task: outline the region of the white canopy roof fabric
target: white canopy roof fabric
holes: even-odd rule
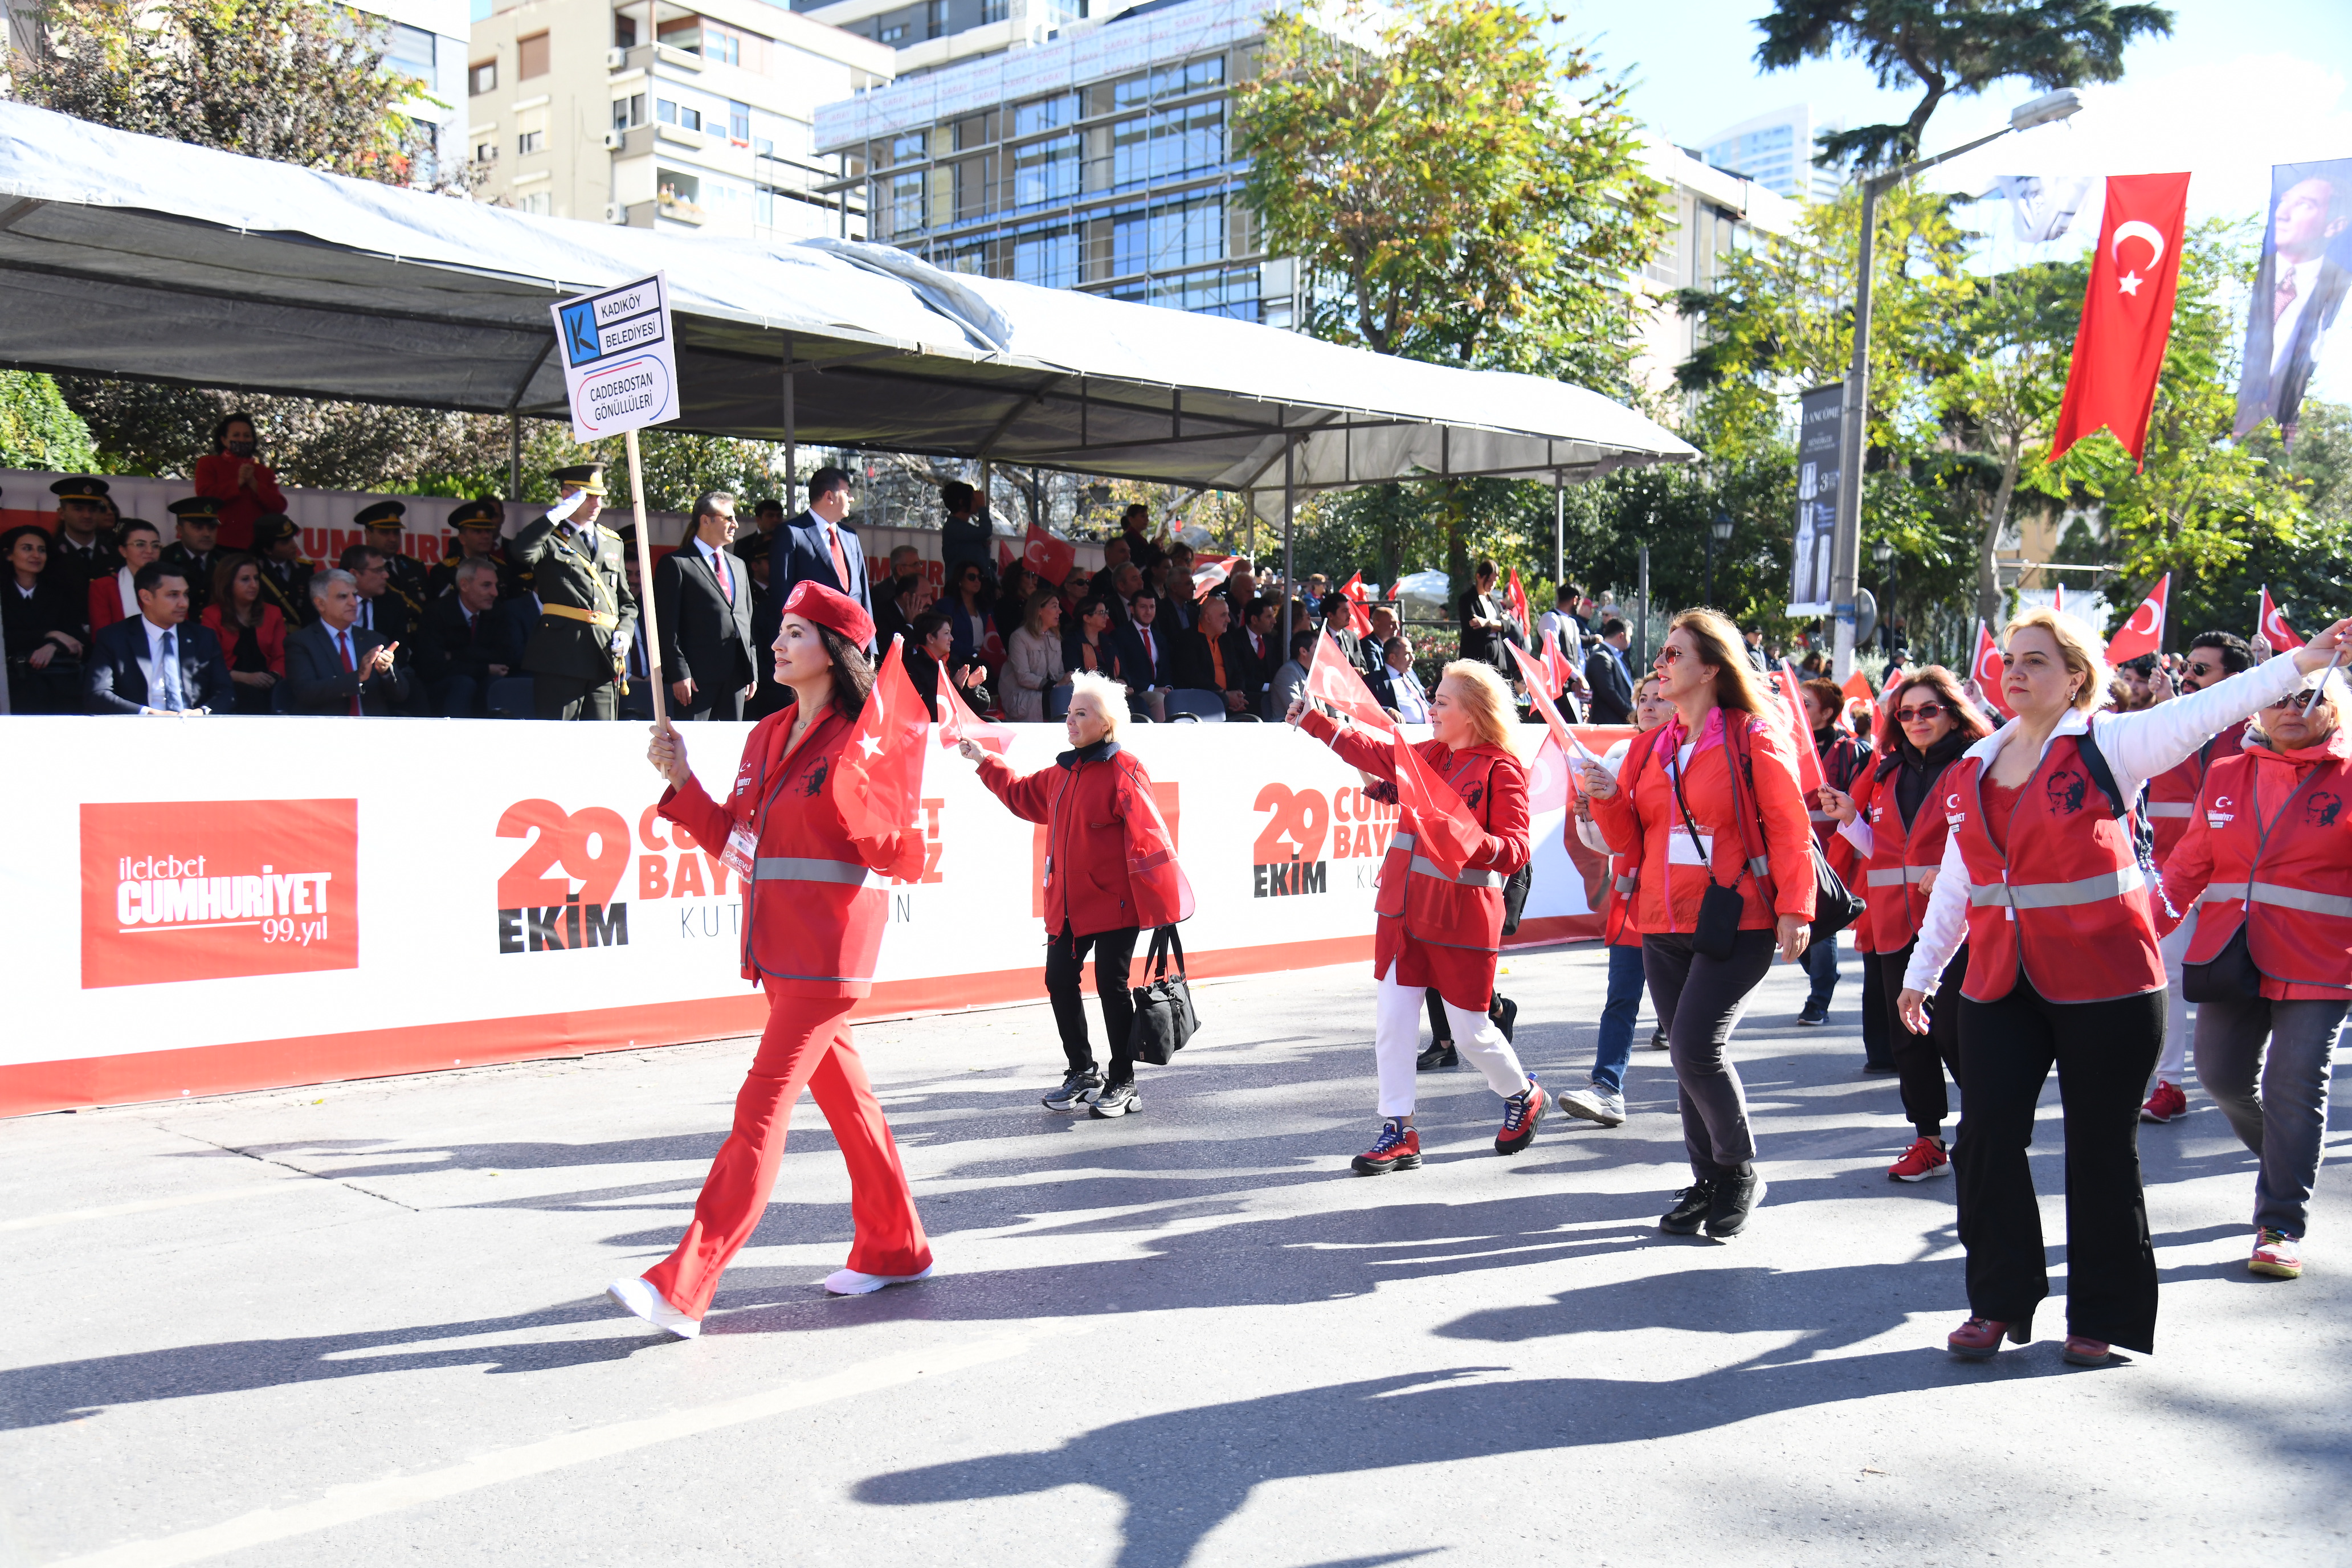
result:
[[[1262,510],[1278,513],[1286,469],[1299,492],[1426,474],[1583,478],[1617,467],[1695,458],[1695,449],[1645,417],[1587,390],[1543,379],[1400,361],[1248,323],[938,270],[892,247],[826,239],[776,245],[553,220],[106,129],[19,104],[0,103],[0,263],[10,301],[0,316],[0,359],[19,366],[466,411],[559,416],[564,406],[548,308],[552,300],[666,270],[677,329],[685,429],[771,440],[785,438],[788,378],[794,438],[806,443],[962,457],[1210,489],[1259,491]]]

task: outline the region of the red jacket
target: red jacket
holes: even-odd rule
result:
[[[749,825],[755,836],[755,877],[745,888],[742,973],[781,994],[820,997],[859,997],[868,994],[887,914],[885,877],[868,868],[893,863],[896,847],[852,839],[826,784],[835,759],[855,736],[856,725],[830,705],[795,746],[789,743],[798,708],[792,706],[758,722],[746,741],[738,775],[725,805],[713,802],[697,779],[664,793],[659,815],[679,825],[709,854],[720,855],[737,824]]]
[[[1066,924],[1076,937],[1134,928],[1151,930],[1186,918],[1173,849],[1151,800],[1151,782],[1142,763],[1111,740],[1060,754],[1054,766],[1019,776],[998,756],[988,754],[979,763],[980,779],[1019,818],[1048,826],[1044,906],[1047,932],[1057,935]]]
[[[2211,962],[2243,926],[2263,996],[2274,1000],[2340,999],[2352,994],[2352,736],[2339,728],[2321,745],[2288,752],[2258,746],[2218,756],[2206,773],[2197,809],[2163,870],[2165,893],[2172,910],[2185,912],[2194,900],[2203,908],[2186,962]],[[2168,930],[2178,920],[2159,911],[2160,924]]]
[[[128,618],[121,605],[121,569],[89,582],[87,605],[89,629],[93,635],[107,626]],[[135,608],[130,614],[138,614]]]
[[[1593,801],[1595,818],[1612,845],[1640,866],[1634,921],[1645,935],[1692,931],[1708,879],[1742,887],[1741,930],[1772,929],[1780,914],[1810,921],[1815,911],[1810,818],[1788,742],[1770,723],[1742,715],[1753,777],[1741,779],[1738,802],[1749,820],[1744,828],[1736,814],[1725,738],[1727,711],[1718,708],[1709,715],[1682,781],[1684,799],[1701,835],[1710,841],[1711,866],[1688,863],[1688,850],[1670,866],[1670,838],[1688,839],[1668,768],[1686,733],[1678,719],[1636,741],[1621,773],[1619,790]],[[1751,842],[1760,842],[1771,873],[1771,901],[1746,866]]]
[[[2161,870],[2189,828],[2210,766],[2217,760],[2237,755],[2249,721],[2241,720],[2215,736],[2183,762],[2147,782],[2145,807],[2152,835],[2155,865]]]
[[[256,632],[258,644],[269,673],[282,677],[285,673],[285,620],[276,606],[261,603]],[[219,604],[205,605],[199,622],[215,634],[221,643],[225,658],[233,668],[236,653],[236,634],[226,626]]]
[[[1486,835],[1458,878],[1447,878],[1429,860],[1413,853],[1422,828],[1412,809],[1402,808],[1381,866],[1376,906],[1375,975],[1391,974],[1404,987],[1435,987],[1447,1003],[1467,1011],[1484,1012],[1492,1002],[1503,919],[1502,883],[1531,858],[1527,780],[1523,765],[1507,748],[1483,744],[1454,751],[1433,739],[1416,745],[1418,755],[1459,795]],[[1325,742],[1347,763],[1393,785],[1395,763],[1391,742],[1351,727],[1344,731],[1319,711],[1303,716],[1301,729]]]
[[[1992,1003],[2011,994],[2021,972],[2045,999],[2064,1004],[2107,1000],[2158,990],[2166,984],[2147,886],[2126,824],[2117,819],[2080,759],[2080,746],[2094,743],[2091,736],[2061,734],[2051,740],[2040,764],[2018,796],[2006,835],[2007,853],[1996,847],[1984,821],[1980,759],[1965,755],[1947,770],[1938,786],[1970,882],[1967,922],[1969,963],[1961,991],[1971,1000]]]
[[[285,513],[287,500],[276,483],[273,470],[255,458],[245,458],[223,451],[199,458],[192,481],[198,495],[220,501],[218,547],[225,550],[251,550],[254,521],[265,512]],[[250,492],[236,482],[243,463],[256,462],[256,484]]]

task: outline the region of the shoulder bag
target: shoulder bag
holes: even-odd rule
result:
[[[1174,925],[1164,925],[1155,931],[1143,968],[1148,983],[1131,988],[1133,1016],[1130,1030],[1130,1055],[1137,1060],[1155,1066],[1166,1065],[1198,1029],[1197,1016],[1190,994],[1180,936]],[[1172,950],[1177,968],[1173,978],[1168,974],[1168,961]]]
[[[1728,886],[1717,881],[1711,859],[1707,867],[1707,883],[1693,931],[1692,942],[1696,952],[1720,960],[1732,956],[1744,910],[1744,900],[1738,888],[1738,874]],[[1675,801],[1696,853],[1702,839],[1683,795],[1682,768],[1671,760],[1665,764]],[[1733,809],[1738,810],[1735,769],[1727,770],[1735,775]]]
[[[1832,938],[1858,920],[1864,907],[1828,863],[1818,839],[1809,828],[1805,836],[1815,887],[1815,911],[1810,925],[1811,939],[1818,941]],[[1755,787],[1747,730],[1743,724],[1738,734],[1740,768],[1734,772],[1745,773],[1752,795]],[[1744,844],[1749,824],[1754,823],[1760,840],[1762,822],[1759,799],[1753,809],[1738,813]],[[1767,869],[1758,874],[1768,902],[1776,902],[1772,880]],[[1756,844],[1753,863],[1759,866],[1769,865],[1763,845]]]

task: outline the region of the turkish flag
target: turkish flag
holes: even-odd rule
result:
[[[1814,740],[1813,731],[1802,699],[1798,679],[1792,667],[1784,658],[1777,674],[1777,685],[1796,740],[1798,774],[1801,791],[1810,799],[1826,783],[1826,775]]]
[[[1548,689],[1549,670],[1516,645],[1506,643],[1528,686],[1534,703],[1563,752],[1568,752],[1573,743],[1568,726],[1554,702],[1557,688]]]
[[[2102,234],[2093,263],[2067,384],[2049,457],[2053,461],[2080,439],[2105,426],[2143,467],[2146,432],[2171,323],[2185,226],[2185,205],[2189,174],[2182,174],[2107,176]]]
[[[1533,626],[1528,600],[1515,567],[1508,570],[1507,595],[1507,608],[1516,619],[1523,635],[1530,632]]]
[[[2305,646],[2305,640],[2295,634],[2285,621],[2283,613],[2272,599],[2265,585],[2262,588],[2257,634],[2268,643],[2274,653],[2290,651]]]
[[[1851,699],[1866,703],[1871,702],[1874,697],[1866,675],[1858,667],[1847,679],[1841,689],[1843,695]],[[1897,671],[1890,667],[1889,680],[1893,679]]]
[[[828,781],[833,800],[866,866],[904,881],[920,877],[926,858],[925,836],[917,824],[927,739],[933,716],[912,683],[902,658],[903,637],[897,637],[880,663],[851,742],[840,753]]]
[[[1457,877],[1485,843],[1486,832],[1472,816],[1461,795],[1430,767],[1399,728],[1393,733],[1395,780],[1401,810],[1412,813],[1417,837],[1416,854],[1432,861],[1448,878]]]
[[[2064,609],[2063,590],[2062,583],[2055,585],[2053,589],[2053,612],[2063,614]]]
[[[943,749],[954,748],[966,739],[971,739],[984,749],[1002,756],[1018,732],[1013,725],[991,723],[981,720],[970,707],[943,668],[939,689],[940,708],[939,744]]]
[[[1384,733],[1393,729],[1395,723],[1377,702],[1360,671],[1345,658],[1335,638],[1318,636],[1305,685],[1307,694],[1372,729]]]
[[[2007,706],[2000,689],[2005,668],[2001,653],[1986,624],[1980,618],[1977,626],[1977,644],[1969,673],[1987,704],[2004,719],[2013,717],[2013,711]]]
[[[2169,579],[2168,572],[2106,644],[2106,660],[2112,667],[2147,654],[2159,652],[2162,647]]]
[[[1229,579],[1232,557],[1196,558],[1197,565],[1192,580],[1194,600],[1202,601]]]
[[[1371,626],[1366,603],[1367,595],[1359,569],[1341,588],[1340,593],[1347,601],[1349,631],[1360,638],[1370,635]]]
[[[1065,581],[1076,562],[1076,547],[1052,535],[1040,527],[1033,523],[1028,531],[1024,549],[1024,563],[1032,572],[1057,586]]]
[[[996,542],[1000,571],[1013,564],[1016,559],[1009,547],[1001,539]]]
[[[1543,665],[1549,685],[1549,695],[1556,699],[1567,689],[1571,681],[1572,672],[1567,658],[1559,647],[1556,637],[1544,638]]]

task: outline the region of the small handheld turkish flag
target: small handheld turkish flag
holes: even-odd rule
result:
[[[2168,572],[2107,642],[2105,659],[2112,666],[2162,650],[2169,579]]]
[[[2106,177],[2102,235],[2093,262],[2063,398],[2049,456],[2052,462],[2082,438],[2107,427],[2143,467],[2146,433],[2168,337],[2184,237],[2186,195],[2190,176],[2184,173]]]
[[[1462,796],[1433,770],[1400,729],[1394,732],[1393,748],[1396,784],[1401,810],[1411,814],[1417,840],[1416,854],[1430,860],[1447,878],[1457,877],[1485,845],[1486,831],[1472,816]]]
[[[1058,585],[1066,580],[1076,562],[1076,547],[1052,535],[1033,523],[1028,531],[1024,546],[1024,562],[1030,570],[1047,581]]]
[[[941,709],[939,742],[942,749],[952,749],[968,738],[991,752],[1003,755],[1018,731],[1012,725],[990,723],[980,720],[943,670],[939,690]]]
[[[1508,612],[1516,620],[1523,635],[1528,634],[1533,626],[1528,602],[1515,567],[1511,567],[1508,573],[1506,600]]]
[[[1970,667],[1970,676],[1987,704],[2004,718],[2014,717],[2001,692],[2001,680],[2006,668],[2002,655],[1987,625],[1980,618],[1978,623],[1976,649]]]
[[[2305,640],[2295,634],[2285,621],[2283,613],[2271,597],[2265,584],[2262,589],[2258,624],[2258,635],[2269,644],[2274,653],[2290,651],[2305,646]]]
[[[1359,569],[1341,588],[1340,592],[1346,600],[1349,616],[1349,630],[1360,639],[1370,634],[1371,625],[1366,603],[1367,595]]]
[[[1306,693],[1378,732],[1389,732],[1395,723],[1378,703],[1360,673],[1345,658],[1337,641],[1328,636],[1317,637],[1315,654],[1305,682]]]
[[[1814,739],[1813,731],[1794,669],[1784,658],[1776,676],[1777,684],[1796,748],[1796,758],[1801,791],[1810,799],[1826,782],[1826,776]]]
[[[1015,563],[1016,558],[1009,547],[1001,539],[997,541],[998,561],[1000,571]]]
[[[840,753],[828,782],[834,801],[853,841],[867,867],[905,881],[920,876],[926,857],[924,834],[916,826],[929,727],[933,720],[903,664],[902,637],[896,637],[880,664],[850,743]]]

